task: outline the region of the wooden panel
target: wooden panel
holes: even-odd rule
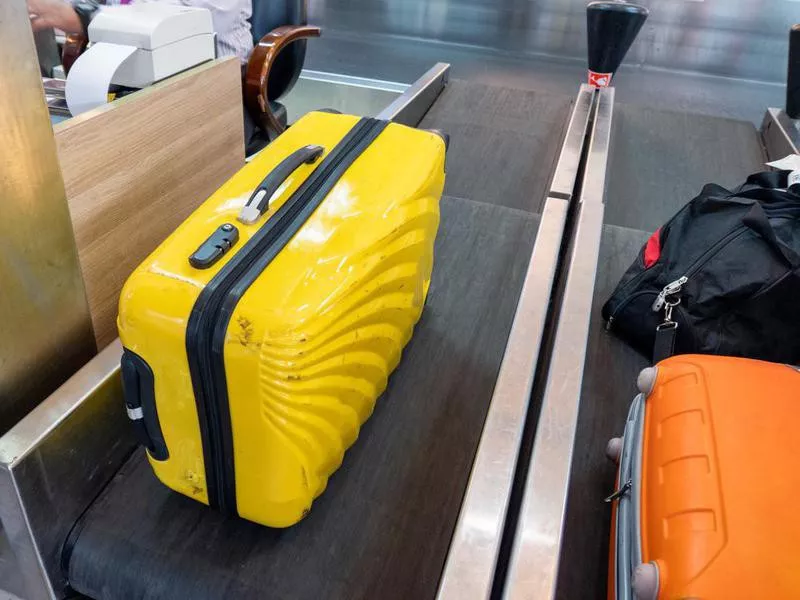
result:
[[[244,164],[243,126],[240,65],[235,58],[207,63],[161,83],[57,125],[55,135],[98,347],[102,348],[116,337],[116,319],[119,292],[130,272],[198,205]]]

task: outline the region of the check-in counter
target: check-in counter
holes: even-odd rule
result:
[[[240,66],[236,58],[227,58],[208,62],[156,84],[55,125],[54,129],[58,158],[70,211],[97,346],[101,349],[116,338],[116,317],[119,292],[130,272],[204,200],[244,164],[244,148]]]
[[[241,70],[237,59],[214,60],[51,127],[40,81],[24,2],[4,2],[0,8],[0,25],[4,50],[0,63],[0,128],[4,141],[4,164],[0,187],[3,204],[0,234],[5,249],[0,256],[0,311],[5,315],[0,330],[0,433],[5,433],[101,349],[116,338],[116,310],[120,290],[130,272],[203,200],[244,164]],[[19,540],[28,533],[6,517],[21,489],[0,485],[0,590],[28,598],[25,567],[39,568],[19,548]],[[98,418],[98,431],[85,431],[82,436],[96,436],[94,465],[81,460],[71,465],[92,481],[106,480],[133,445],[132,437],[124,430],[121,435],[113,416],[91,411]],[[42,507],[48,520],[73,509],[68,502]],[[60,483],[39,480],[27,493],[44,498],[42,491]],[[67,437],[58,452],[72,453],[78,442]]]

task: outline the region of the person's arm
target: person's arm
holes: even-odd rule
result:
[[[56,28],[61,30],[68,34],[86,33],[89,22],[99,7],[99,0],[78,0],[74,5],[63,0],[27,0],[27,6],[33,31]]]

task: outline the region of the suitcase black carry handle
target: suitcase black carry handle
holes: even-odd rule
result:
[[[253,192],[247,202],[241,210],[238,219],[241,223],[249,225],[256,222],[268,208],[270,199],[290,175],[303,164],[313,164],[324,152],[324,147],[315,145],[310,145],[298,149],[282,161],[267,175]]]
[[[161,461],[169,459],[169,454],[160,425],[155,400],[154,374],[148,364],[142,357],[127,349],[123,349],[123,353],[121,361],[121,372],[124,396],[127,414],[133,425],[137,437],[142,445],[146,447],[153,459]]]

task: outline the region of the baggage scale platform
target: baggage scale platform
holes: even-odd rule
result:
[[[196,502],[171,492],[156,479],[141,449],[136,451],[78,524],[69,558],[69,580],[76,591],[94,598],[156,597],[163,598],[424,598],[435,593],[497,374],[539,218],[528,212],[447,196],[442,199],[442,228],[436,244],[436,266],[426,310],[388,388],[323,495],[315,501],[310,514],[298,526],[277,531],[238,519],[227,519]]]
[[[220,515],[167,489],[154,478],[142,450],[135,447],[122,405],[116,341],[0,440],[0,589],[23,598],[64,598],[75,593],[99,600],[135,598],[593,598],[605,595],[610,510],[602,501],[613,485],[614,469],[603,455],[606,439],[618,434],[634,389],[635,375],[647,361],[606,332],[598,310],[649,234],[710,180],[733,185],[761,167],[767,155],[762,135],[750,124],[615,104],[613,88],[597,92],[584,85],[575,97],[448,80],[447,65],[438,65],[412,86],[376,85],[365,114],[387,99],[392,103],[381,115],[451,135],[434,275],[425,313],[377,408],[308,517],[292,529],[274,530]],[[330,84],[364,89],[367,84],[318,75],[309,76],[311,89]]]
[[[379,100],[392,102],[380,115],[427,128],[438,128],[450,134],[446,185],[433,281],[424,315],[387,390],[338,471],[301,526],[280,531],[221,516],[168,490],[154,478],[142,450],[134,447],[121,406],[118,377],[119,343],[104,350],[57,399],[52,397],[17,428],[0,452],[10,466],[11,481],[25,497],[17,514],[5,519],[33,532],[33,543],[19,552],[31,597],[61,597],[73,591],[94,598],[340,597],[435,597],[486,420],[539,228],[540,219],[571,112],[573,97],[513,90],[447,80],[447,65],[437,65],[404,92],[381,81],[363,94],[365,82],[312,73],[305,83],[310,94],[337,87],[331,108],[369,114]],[[65,494],[51,485],[46,498],[35,495],[43,480],[57,478],[77,477],[84,479]],[[551,210],[548,258],[556,257],[562,218]],[[77,444],[88,454],[72,462],[59,451]],[[507,452],[509,487],[518,448],[512,445]],[[535,287],[528,277],[527,286],[547,298],[549,283],[545,278]],[[574,179],[578,154],[563,163]],[[518,394],[520,429],[527,396]],[[105,458],[99,469],[84,471],[98,455]],[[54,532],[49,528],[56,504],[60,518]],[[498,520],[497,544],[503,528]],[[543,273],[552,280],[552,266]]]

